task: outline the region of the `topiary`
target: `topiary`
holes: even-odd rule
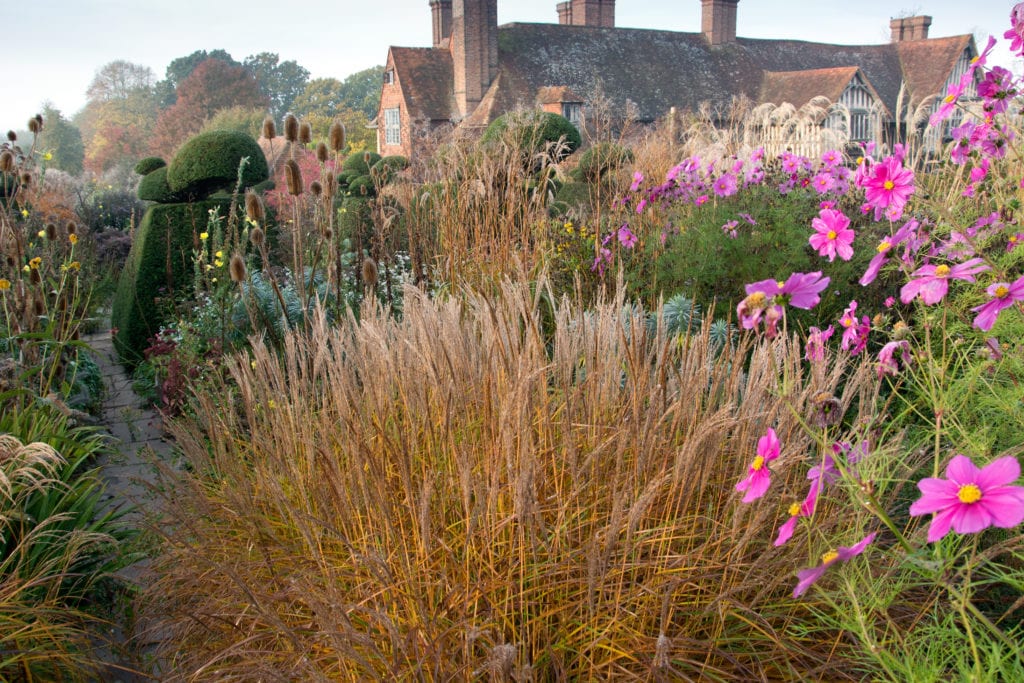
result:
[[[588,148],[581,156],[574,174],[581,181],[593,183],[600,182],[606,174],[634,161],[634,156],[631,150],[617,143],[604,141]]]
[[[561,186],[555,194],[555,204],[552,208],[553,215],[565,215],[569,210],[579,214],[589,212],[591,203],[591,188],[589,184],[580,182],[568,182]]]
[[[173,192],[170,187],[167,180],[168,166],[159,167],[145,175],[140,182],[137,192],[139,199],[161,203],[173,203],[179,200],[179,195]]]
[[[482,139],[485,144],[491,144],[501,141],[510,142],[524,154],[530,156],[547,151],[552,152],[553,160],[560,161],[578,149],[582,143],[580,133],[570,121],[564,117],[550,112],[526,111],[524,112],[510,112],[495,119],[486,129]]]
[[[192,254],[197,237],[206,227],[210,209],[218,209],[223,216],[228,213],[229,201],[217,199],[193,203],[157,204],[150,207],[136,230],[130,254],[120,278],[113,302],[111,321],[115,332],[113,339],[115,348],[123,363],[132,366],[142,360],[148,341],[165,322],[165,307],[160,306],[157,299],[163,296],[169,297],[187,291],[192,281]]]
[[[251,187],[267,179],[269,175],[267,163],[262,151],[254,139],[245,133],[219,130],[200,134],[192,138],[181,147],[168,167],[167,181],[172,191],[182,196],[204,198],[219,190],[233,190],[238,180],[240,162],[244,157],[249,159],[242,173],[241,182],[242,188]]]
[[[409,167],[409,161],[406,157],[399,155],[393,155],[380,158],[370,169],[370,174],[372,178],[374,174],[378,174],[378,182],[382,185],[391,182],[397,173],[401,172]]]
[[[360,175],[369,175],[370,168],[382,159],[381,155],[373,152],[365,152],[361,154],[353,154],[348,156],[342,164],[342,172],[347,171],[356,171]]]
[[[165,160],[159,157],[151,156],[141,160],[135,165],[134,170],[136,174],[144,176],[160,168],[167,166]]]

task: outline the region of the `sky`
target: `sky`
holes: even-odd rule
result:
[[[51,101],[68,119],[85,104],[85,92],[98,68],[120,58],[152,68],[156,79],[163,79],[168,62],[199,49],[225,49],[238,61],[260,52],[276,52],[282,61],[294,60],[311,72],[311,78],[330,77],[342,80],[350,74],[385,62],[388,45],[427,47],[431,42],[431,18],[428,0],[303,0],[296,2],[249,0],[245,3],[211,0],[0,0],[6,57],[0,95],[0,128],[22,129],[44,101]],[[1002,38],[1013,3],[1000,0],[741,0],[738,6],[737,34],[749,38],[781,38],[841,44],[888,43],[890,17],[924,14],[932,16],[931,37],[973,33],[982,49],[989,34],[1001,39],[992,61],[1021,72],[1021,64],[1013,60]],[[616,26],[698,32],[700,28],[700,0],[619,0],[616,4]],[[498,0],[498,24],[513,22],[557,23],[556,0]]]

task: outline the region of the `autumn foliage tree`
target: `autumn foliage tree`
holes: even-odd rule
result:
[[[230,64],[219,59],[207,59],[201,63],[177,87],[175,104],[160,113],[155,126],[151,149],[152,153],[170,158],[179,145],[188,137],[201,129],[205,121],[219,110],[235,106],[252,107],[267,107],[268,101],[251,72],[243,66]]]
[[[116,60],[99,68],[87,91],[88,100],[84,108],[74,116],[74,122],[79,128],[85,148],[84,169],[98,174],[123,163],[134,164],[147,150],[157,112],[157,101],[154,96],[152,71],[147,67],[122,60]]]

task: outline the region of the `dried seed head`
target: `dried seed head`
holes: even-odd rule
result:
[[[323,234],[324,238],[328,240],[331,240],[333,236],[333,230],[328,227],[324,229]]]
[[[842,405],[838,399],[826,391],[822,391],[814,395],[811,400],[811,409],[810,422],[815,426],[822,428],[837,424],[842,419]]]
[[[378,276],[378,268],[376,263],[377,262],[367,256],[362,263],[361,272],[363,283],[368,287],[376,287]]]
[[[77,234],[78,228],[77,224],[73,221],[68,221],[66,227],[66,231],[69,236]]]
[[[320,163],[325,163],[327,160],[329,155],[329,151],[326,144],[321,142],[316,145],[316,154],[317,158]]]
[[[31,284],[39,284],[41,281],[41,277],[38,268],[32,268],[29,273],[30,277]]]
[[[369,151],[365,151],[363,154],[363,162],[368,165],[371,159],[371,155]]]
[[[257,227],[252,230],[249,235],[249,239],[251,243],[255,246],[259,248],[263,246],[265,242],[265,234],[262,229]]]
[[[365,196],[367,196],[369,192],[368,191],[368,186],[364,184],[360,184],[359,189],[360,187],[360,195]]]
[[[6,135],[7,135],[7,137],[8,141],[13,142],[17,140],[17,136],[15,132],[13,130],[9,130]]]
[[[45,230],[47,239],[51,241],[56,241],[57,237],[57,230],[56,226],[52,223],[47,223],[45,226]]]
[[[317,197],[321,196],[323,192],[323,187],[319,181],[312,181],[310,185],[310,190],[313,195]]]
[[[241,255],[235,252],[230,259],[229,270],[231,278],[234,282],[239,283],[245,281],[247,273],[245,262]]]
[[[20,179],[22,185],[27,186],[31,185],[32,181],[32,174],[26,171],[21,174]]]
[[[307,144],[311,143],[312,137],[312,131],[311,126],[308,122],[304,122],[299,125],[298,141],[303,144]]]
[[[262,136],[269,140],[273,140],[276,136],[276,126],[273,118],[268,116],[264,119],[262,127]]]
[[[324,184],[324,189],[325,193],[328,197],[332,197],[336,194],[337,190],[337,181],[336,176],[332,174],[328,174],[325,179]]]
[[[42,119],[38,114],[36,117],[29,119],[28,124],[28,128],[30,132],[34,134],[38,134],[42,129]]]
[[[343,124],[339,121],[334,121],[330,127],[329,132],[329,143],[331,151],[340,152],[345,146],[346,132]]]
[[[284,135],[287,142],[296,142],[299,134],[299,123],[297,118],[291,114],[287,114],[284,119]]]
[[[291,195],[296,196],[301,195],[303,191],[303,181],[298,163],[294,159],[289,159],[285,165],[285,178],[288,191]]]
[[[265,218],[265,209],[261,197],[255,192],[248,190],[245,195],[245,204],[246,214],[249,219],[257,223],[262,223]]]
[[[0,171],[5,172],[10,172],[14,170],[15,157],[9,150],[4,150],[0,155]]]

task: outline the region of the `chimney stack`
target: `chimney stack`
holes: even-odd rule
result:
[[[565,2],[561,2],[556,6],[559,18],[559,23],[565,25],[577,25],[613,28],[615,24],[615,0],[566,0]]]
[[[448,47],[451,35],[452,17],[452,0],[430,0],[430,5],[432,13],[433,39],[433,46],[436,48]]]
[[[452,0],[452,26],[450,47],[453,61],[455,99],[459,114],[464,117],[470,115],[480,103],[497,74],[498,52],[497,29],[497,0]]]
[[[928,39],[929,28],[932,22],[932,17],[924,15],[892,19],[890,23],[891,31],[891,43],[897,43],[907,41],[911,41],[924,40]]]
[[[736,39],[736,20],[738,0],[701,0],[702,8],[702,32],[712,46],[734,43]]]

